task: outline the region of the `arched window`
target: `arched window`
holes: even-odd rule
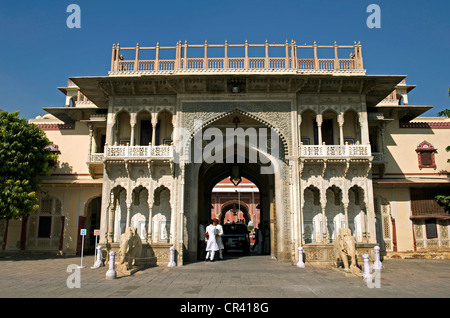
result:
[[[437,149],[434,148],[433,145],[426,141],[423,141],[423,142],[419,144],[416,150],[418,157],[419,169],[426,168],[432,168],[436,169],[435,158],[434,156]]]

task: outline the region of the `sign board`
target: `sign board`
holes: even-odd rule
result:
[[[101,230],[98,229],[94,230],[94,236],[100,236],[100,231]]]
[[[82,236],[86,235],[86,229],[82,229],[81,228],[80,235],[84,235]]]

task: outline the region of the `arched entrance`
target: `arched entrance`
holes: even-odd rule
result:
[[[257,226],[263,230],[265,242],[263,250],[264,254],[272,254],[275,242],[275,235],[276,230],[274,226],[275,211],[274,207],[275,203],[274,186],[274,175],[260,173],[260,168],[259,164],[253,163],[242,163],[237,165],[239,166],[239,174],[252,182],[258,187],[259,193],[259,223]],[[198,223],[203,222],[208,222],[211,218],[211,193],[216,184],[225,178],[229,178],[232,174],[233,167],[237,166],[234,164],[220,163],[211,165],[204,163],[200,168],[199,172],[198,197]],[[231,200],[222,205],[220,216],[220,221],[223,225],[226,212],[235,207],[240,202],[237,200]],[[248,207],[245,203],[241,201],[242,205],[238,209],[243,212],[244,219],[246,224],[251,220]]]
[[[250,214],[250,209],[244,201],[238,199],[236,200],[231,200],[226,202],[222,205],[221,210],[219,217],[220,224],[224,224],[228,222],[243,222],[248,225],[252,218]]]
[[[218,182],[231,176],[233,180],[240,177],[248,179],[258,187],[260,198],[260,222],[266,233],[267,251],[273,258],[282,261],[290,261],[292,246],[290,224],[294,221],[291,214],[289,174],[289,166],[285,159],[288,149],[287,143],[279,131],[260,121],[256,117],[237,110],[223,116],[218,116],[216,121],[210,120],[207,125],[197,125],[185,146],[188,151],[183,154],[181,169],[183,178],[184,226],[180,234],[183,235],[184,261],[194,261],[198,259],[198,240],[202,239],[199,235],[199,223],[208,221],[211,216],[211,191]]]
[[[86,220],[84,226],[87,230],[87,234],[85,238],[85,252],[91,254],[89,253],[94,253],[95,249],[95,245],[97,237],[94,234],[94,230],[100,229],[100,219],[102,199],[101,196],[94,198],[87,203],[86,208],[87,209],[86,214]]]

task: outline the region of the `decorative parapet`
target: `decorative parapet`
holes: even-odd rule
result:
[[[363,63],[360,43],[348,46],[342,45],[317,45],[314,41],[314,45],[298,45],[293,41],[282,44],[269,44],[266,40],[265,44],[249,44],[246,40],[245,44],[209,44],[205,41],[203,45],[189,45],[180,41],[174,46],[159,46],[159,42],[155,47],[140,47],[139,43],[134,47],[122,47],[118,44],[113,45],[110,75],[162,74],[178,74],[202,72],[211,73],[234,73],[238,72],[255,73],[279,72],[298,73],[326,73],[365,74]],[[334,58],[319,58],[318,52],[325,49],[334,49]],[[264,56],[255,57],[249,56],[249,49],[258,48],[266,50]],[[219,49],[223,50],[223,57],[208,57],[208,49]],[[173,52],[174,59],[161,59],[160,50],[168,50]],[[240,48],[244,51],[241,57],[229,56],[228,50]],[[143,51],[148,51],[156,57],[152,60],[141,59],[139,53]],[[270,56],[268,51],[277,48],[285,51],[284,56]],[[189,57],[191,50],[200,48],[204,53],[199,57]],[[344,49],[352,51],[347,58],[339,57],[338,52]],[[125,59],[122,53],[132,50],[132,59]],[[309,49],[311,58],[302,58]]]
[[[399,128],[416,128],[435,129],[450,129],[450,122],[399,122]]]
[[[102,153],[91,153],[88,157],[88,162],[91,163],[103,163],[104,159],[104,154]]]

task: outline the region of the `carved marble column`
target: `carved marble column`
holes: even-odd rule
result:
[[[156,113],[152,113],[152,142],[152,146],[155,146],[156,144],[156,128],[158,120],[158,114]]]
[[[131,208],[131,204],[132,203],[128,202],[126,204],[127,211],[126,220],[126,227],[127,229],[130,225],[130,221],[131,217],[130,216]]]
[[[92,124],[88,124],[89,130],[89,149],[88,158],[89,162],[91,161],[92,147],[93,132],[93,128]]]
[[[359,112],[358,114],[358,118],[360,126],[361,134],[361,144],[364,145],[368,145],[369,143],[368,123],[367,117],[367,113],[365,112]]]
[[[149,209],[148,220],[148,237],[147,241],[150,243],[148,244],[152,243],[152,230],[153,230],[152,226],[153,212],[154,194],[152,190],[150,188],[148,191],[148,205]]]
[[[325,202],[321,202],[322,216],[322,243],[326,244],[327,242],[327,228],[326,211],[326,199]]]
[[[340,145],[344,145],[344,135],[343,131],[344,119],[344,115],[345,114],[341,113],[337,116],[337,119],[339,127],[339,138]]]
[[[316,116],[316,120],[318,132],[318,145],[322,145],[322,133],[321,128],[323,120],[322,114],[317,114]]]
[[[131,113],[130,116],[131,135],[130,138],[130,146],[134,146],[135,144],[135,133],[136,117],[136,113]]]
[[[343,203],[345,218],[345,228],[347,229],[349,228],[348,211],[349,202],[348,199],[342,202]]]
[[[114,240],[114,227],[115,215],[116,203],[116,199],[114,195],[113,191],[111,191],[110,198],[109,210],[108,217],[108,231],[107,235],[108,239],[108,242],[113,242]]]
[[[301,114],[299,114],[297,115],[297,119],[298,123],[297,121],[298,133],[298,142],[299,148],[302,148],[301,147],[301,128],[302,118]],[[300,149],[299,149],[298,153],[301,154],[301,149]]]

